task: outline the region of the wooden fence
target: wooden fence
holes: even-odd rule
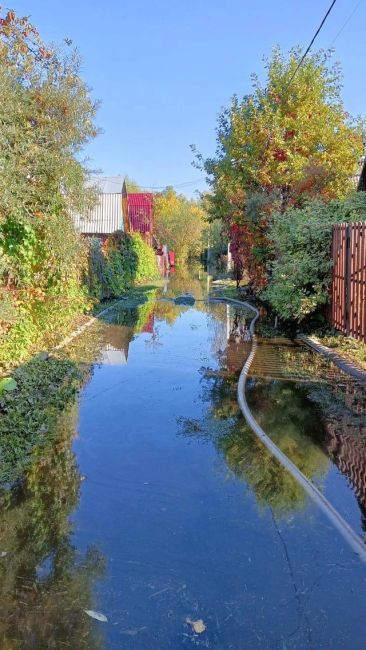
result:
[[[331,289],[331,298],[330,321],[335,328],[355,338],[366,342],[366,222],[355,222],[350,224],[340,224],[333,227],[332,253],[333,261],[333,277]]]

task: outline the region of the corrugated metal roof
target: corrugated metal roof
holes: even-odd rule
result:
[[[109,234],[119,230],[123,230],[122,201],[121,193],[108,193],[106,194],[100,194],[98,204],[91,210],[85,212],[85,214],[76,213],[72,213],[72,217],[76,228],[80,233],[95,234]]]
[[[143,233],[146,232],[152,232],[153,220],[153,193],[142,193],[128,193],[127,196],[129,221],[131,230]]]
[[[93,185],[97,186],[98,190],[101,194],[111,194],[122,193],[122,188],[124,180],[124,176],[107,176],[103,177],[97,176],[91,176],[88,182],[88,185]]]

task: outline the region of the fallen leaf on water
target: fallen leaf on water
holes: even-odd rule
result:
[[[90,616],[90,617],[102,622],[108,622],[108,621],[107,617],[103,614],[99,612],[92,610],[84,610],[87,615]]]
[[[202,619],[200,619],[196,621],[194,621],[187,617],[186,622],[191,625],[195,633],[199,634],[203,633],[206,629],[206,625],[204,623]]]

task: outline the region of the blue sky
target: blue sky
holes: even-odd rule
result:
[[[269,54],[273,45],[278,44],[285,50],[296,44],[307,45],[330,3],[326,0],[196,0],[112,0],[102,3],[91,0],[29,0],[13,0],[10,6],[19,14],[30,16],[46,41],[60,41],[65,37],[72,38],[83,58],[82,74],[101,103],[97,121],[103,132],[87,149],[93,168],[102,170],[106,174],[128,174],[144,186],[178,185],[192,181],[198,181],[178,190],[190,195],[197,189],[203,190],[202,173],[191,166],[192,158],[189,145],[194,142],[206,157],[215,151],[215,125],[218,112],[234,93],[242,95],[250,91],[250,72],[262,72],[262,55]],[[342,63],[344,74],[344,98],[346,109],[352,114],[366,113],[366,88],[364,82],[364,47],[366,24],[366,0],[364,0],[335,43],[335,59]],[[357,3],[357,0],[338,0],[317,42],[317,47],[328,47]]]

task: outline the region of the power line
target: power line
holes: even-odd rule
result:
[[[359,0],[356,4],[352,11],[337,33],[330,45],[331,48],[350,21],[363,1],[364,0]]]
[[[206,181],[204,177],[190,181],[183,182],[178,184],[167,184],[163,186],[141,186],[143,190],[144,189],[165,189],[166,187],[181,188],[182,188],[194,185],[200,182]]]
[[[142,189],[156,189],[156,190],[160,189],[164,189],[167,187],[179,188],[183,188],[191,186],[206,180],[205,177],[201,177],[201,178],[176,184],[166,184],[162,186],[142,186],[137,183],[138,186]],[[103,181],[104,178],[108,178],[108,183],[120,187],[121,181],[114,180],[110,177],[96,177],[95,178],[96,183]]]
[[[301,59],[295,70],[288,83],[288,87],[291,84],[294,78],[305,59],[316,39],[329,15],[335,4],[336,0],[333,0],[331,4],[323,18],[321,22],[310,43]]]

